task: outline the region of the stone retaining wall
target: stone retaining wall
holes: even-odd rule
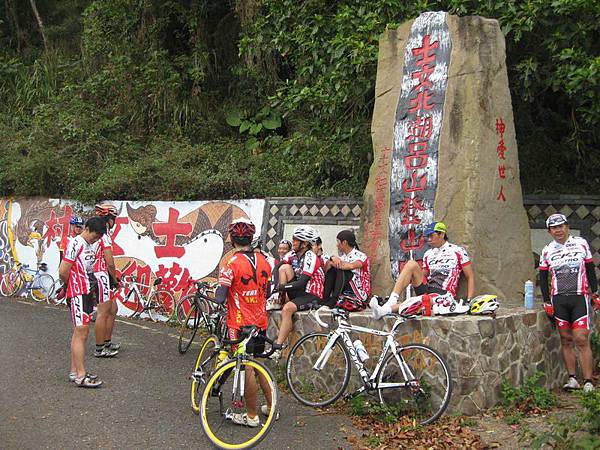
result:
[[[485,316],[468,316],[419,318],[402,325],[398,339],[400,343],[419,342],[428,345],[439,351],[449,365],[453,379],[453,393],[449,413],[476,414],[499,403],[501,381],[506,380],[517,386],[526,378],[539,371],[546,375],[541,380],[547,388],[556,389],[565,381],[566,374],[561,358],[558,332],[551,327],[543,311],[529,311],[518,307],[504,311],[500,310],[496,318]],[[307,313],[298,313],[296,317],[290,346],[303,335],[315,331],[324,331]],[[383,321],[375,321],[369,311],[361,313],[352,313],[351,320],[352,324],[381,329],[389,329],[394,319],[388,318]],[[371,357],[370,361],[376,360],[383,343],[381,339],[371,335],[360,336]],[[276,336],[280,321],[280,314],[274,311],[269,322],[269,336]],[[351,382],[356,385],[361,382],[354,367]]]

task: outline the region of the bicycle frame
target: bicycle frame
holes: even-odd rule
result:
[[[148,286],[140,283],[136,280],[132,280],[130,279],[127,283],[127,293],[123,299],[123,304],[129,301],[132,295],[137,295],[143,311],[148,309],[148,300],[155,290],[155,286]],[[148,296],[144,296],[141,291],[140,286],[150,288]]]
[[[399,316],[392,327],[391,331],[382,331],[349,324],[345,319],[337,317],[338,325],[337,329],[330,332],[327,343],[313,367],[315,370],[319,371],[323,368],[329,357],[335,343],[341,338],[342,344],[346,349],[350,357],[358,371],[364,385],[354,393],[349,395],[354,395],[362,392],[367,389],[389,389],[401,387],[406,387],[410,385],[410,381],[399,383],[388,383],[384,382],[378,383],[374,380],[378,377],[384,361],[389,351],[395,356],[401,369],[405,380],[414,380],[415,378],[408,366],[399,355],[397,350],[403,348],[397,344],[394,339],[397,333],[397,328],[406,320]],[[383,348],[372,374],[369,373],[360,359],[349,335],[350,332],[365,333],[386,338]],[[321,326],[326,325],[316,316],[317,321]]]

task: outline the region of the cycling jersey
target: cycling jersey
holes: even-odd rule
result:
[[[271,268],[265,257],[261,253],[247,252],[236,252],[221,269],[219,275],[219,284],[229,288],[227,299],[227,327],[239,330],[242,326],[255,325],[262,329],[267,329],[268,317],[266,311],[266,296],[271,274]]]
[[[71,298],[80,295],[90,293],[90,276],[93,272],[93,268],[95,259],[95,246],[88,243],[82,236],[77,236],[70,241],[65,254],[63,260],[72,264],[69,274],[69,279],[67,287],[67,297]]]
[[[359,267],[351,270],[353,276],[349,283],[352,293],[358,298],[365,301],[371,293],[371,287],[370,264],[367,255],[354,247],[348,254],[344,254],[341,256],[341,260],[347,263],[352,263],[359,261],[363,264]]]
[[[96,254],[96,258],[94,266],[94,273],[108,273],[108,269],[106,261],[104,255],[104,250],[112,250],[112,239],[106,232],[99,241],[95,244]]]
[[[554,241],[548,244],[543,250],[541,255],[539,269],[551,272],[551,295],[585,295],[589,290],[585,264],[593,261],[590,249],[586,240],[580,237],[573,236],[569,236],[564,244]]]
[[[446,242],[441,247],[428,249],[424,254],[423,265],[427,274],[427,284],[433,289],[438,289],[449,292],[455,297],[460,275],[464,267],[470,264],[471,262],[465,249],[459,246]]]
[[[298,271],[299,269],[299,259],[295,251],[291,249],[291,251],[285,254],[281,260],[282,265],[283,264],[290,264],[297,276],[298,275],[299,275]]]
[[[313,295],[321,299],[323,298],[324,282],[325,276],[321,258],[316,255],[312,250],[307,250],[299,260],[297,276],[304,274],[310,277],[310,279],[306,285],[305,292]]]

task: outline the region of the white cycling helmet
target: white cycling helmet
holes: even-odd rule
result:
[[[461,300],[457,300],[449,293],[442,295],[430,294],[432,301],[432,315],[445,315],[464,314],[469,311],[469,304]]]
[[[319,236],[318,232],[314,227],[304,225],[300,225],[295,228],[292,235],[293,238],[303,242],[315,242]]]
[[[499,307],[499,303],[496,295],[486,294],[488,295],[480,295],[475,297],[471,300],[470,307],[470,314],[493,314]]]

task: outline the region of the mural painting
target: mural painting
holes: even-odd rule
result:
[[[242,217],[248,218],[254,222],[259,231],[262,227],[264,200],[242,200],[235,201],[178,202],[139,202],[113,201],[119,212],[115,225],[111,233],[115,263],[121,276],[135,276],[145,285],[151,285],[158,276],[163,280],[161,287],[171,292],[176,299],[195,291],[194,280],[216,280],[220,264],[233,250],[226,229],[232,220]],[[18,262],[36,268],[39,263],[46,263],[50,274],[57,280],[60,259],[59,248],[61,241],[71,234],[69,220],[75,214],[85,218],[94,216],[94,208],[69,201],[53,199],[25,199],[19,200],[3,199],[0,206],[0,273],[5,273]],[[126,305],[119,303],[120,313],[125,313]],[[122,299],[122,291],[116,291],[115,295],[118,300]]]

